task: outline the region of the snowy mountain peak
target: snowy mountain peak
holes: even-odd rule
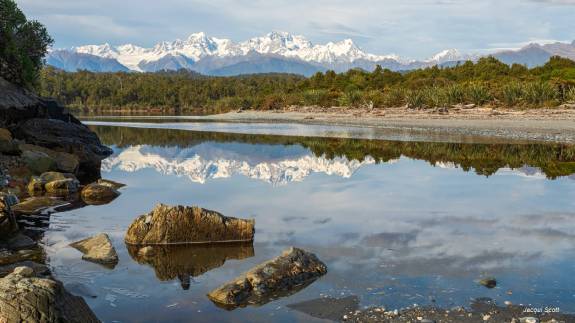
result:
[[[456,49],[448,49],[438,53],[429,59],[428,61],[433,62],[441,63],[449,61],[456,61],[461,59],[462,57],[461,53]]]

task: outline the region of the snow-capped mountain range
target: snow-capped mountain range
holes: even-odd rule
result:
[[[130,44],[115,46],[109,44],[80,46],[68,49],[52,50],[47,57],[48,64],[67,70],[87,69],[98,72],[111,71],[126,71],[153,72],[161,70],[175,70],[183,68],[211,75],[229,75],[268,72],[290,72],[309,75],[319,71],[333,69],[339,72],[352,68],[373,69],[377,65],[394,70],[406,70],[467,60],[475,60],[480,56],[464,54],[455,49],[442,51],[428,59],[419,61],[405,59],[395,55],[378,55],[367,53],[361,49],[350,39],[324,44],[314,44],[301,35],[295,35],[285,32],[272,32],[264,36],[252,38],[246,41],[236,43],[231,40],[211,37],[202,32],[191,34],[186,40],[163,41],[150,48],[146,48]],[[495,56],[500,55],[504,61],[525,63],[531,66],[543,63],[551,56],[557,54],[575,59],[575,41],[573,45],[560,43],[545,45],[533,44],[517,51],[505,51],[494,53]]]

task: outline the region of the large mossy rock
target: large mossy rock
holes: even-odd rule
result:
[[[228,243],[253,241],[255,220],[250,220],[227,217],[217,212],[196,207],[178,206],[170,206],[159,203],[150,213],[140,216],[132,223],[127,232],[125,238],[125,243],[137,245],[204,243],[226,242]]]
[[[101,264],[111,268],[115,267],[119,261],[117,253],[108,235],[102,232],[101,234],[76,242],[69,245],[83,253],[82,259],[84,260]]]
[[[57,164],[56,160],[51,157],[47,154],[42,152],[36,151],[26,151],[22,153],[22,158],[27,167],[35,174],[39,174],[50,171],[53,171],[57,169]]]
[[[74,155],[69,153],[56,151],[43,147],[35,145],[27,144],[20,144],[18,147],[23,153],[28,151],[33,152],[39,152],[43,153],[53,159],[56,165],[55,166],[56,170],[67,173],[75,173],[78,169],[79,163],[78,158]]]
[[[16,267],[12,273],[3,278],[0,278],[0,322],[28,322],[41,323],[56,322],[85,323],[100,322],[81,297],[74,296],[68,293],[60,282],[46,278],[40,278],[32,277],[34,274],[34,269],[27,267]]]
[[[304,250],[293,247],[283,252],[280,256],[259,265],[233,280],[211,291],[208,296],[212,301],[218,305],[228,309],[250,305],[261,305],[279,297],[289,295],[300,290],[313,282],[319,277],[327,273],[327,266],[322,262],[313,254]]]

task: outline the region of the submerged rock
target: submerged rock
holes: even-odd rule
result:
[[[492,289],[490,288],[494,288],[497,286],[497,282],[495,278],[489,277],[488,278],[484,278],[479,281],[479,284],[486,287]]]
[[[92,205],[100,205],[109,203],[119,196],[121,194],[117,190],[110,186],[98,184],[99,183],[93,183],[84,187],[81,192],[81,197],[83,201],[87,204]]]
[[[238,244],[184,245],[154,246],[150,246],[142,247],[134,245],[127,245],[128,252],[132,258],[140,264],[145,264],[153,267],[157,278],[161,281],[180,280],[184,289],[185,289],[189,281],[189,277],[197,277],[213,269],[223,266],[226,261],[230,259],[234,259],[238,260],[253,257],[254,253],[253,247],[251,243],[242,243]]]
[[[40,197],[31,197],[24,200],[17,204],[12,208],[15,213],[22,214],[37,214],[47,209],[59,207],[68,204],[68,202],[64,201],[54,198],[46,196],[42,196]]]
[[[34,269],[27,267],[16,267],[12,273],[3,278],[0,278],[0,322],[74,322],[83,323],[100,322],[81,297],[73,296],[66,291],[61,283],[51,279],[33,277],[34,273]]]
[[[231,309],[252,304],[262,305],[278,297],[291,294],[300,290],[314,281],[319,277],[327,273],[327,268],[325,264],[318,259],[315,255],[304,250],[293,247],[283,252],[280,256],[259,265],[250,270],[239,277],[211,291],[208,296],[213,302],[225,308]]]
[[[14,214],[12,208],[12,206],[17,199],[13,195],[9,194],[0,194],[0,240],[5,240],[9,239],[15,235],[18,231],[18,225]]]
[[[347,296],[349,297],[339,298],[324,297],[320,298],[287,305],[287,307],[307,314],[320,319],[334,321],[336,322],[341,320],[343,316],[359,309],[359,296]]]
[[[242,242],[253,241],[255,220],[249,220],[227,217],[217,212],[196,207],[176,206],[170,206],[159,204],[148,214],[139,217],[131,224],[124,239],[127,244],[141,245],[152,244],[175,244],[198,243],[228,242]]]
[[[125,184],[121,183],[106,179],[98,179],[98,180],[96,183],[100,185],[107,186],[116,190],[126,186]]]
[[[113,269],[118,262],[118,257],[116,251],[111,242],[107,234],[102,233],[96,236],[92,237],[70,244],[70,246],[82,252],[83,254],[82,259],[104,265]]]

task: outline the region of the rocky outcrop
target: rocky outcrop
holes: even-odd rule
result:
[[[109,148],[102,145],[97,135],[82,124],[64,121],[56,119],[41,119],[37,118],[24,121],[15,128],[13,132],[17,138],[25,141],[30,144],[46,147],[54,151],[67,153],[77,156],[79,164],[78,176],[82,178],[96,178],[100,175],[99,171],[102,159],[108,157],[112,152]]]
[[[46,156],[50,157],[56,164],[55,168],[64,171],[70,171],[75,165],[74,161],[67,155],[54,156],[54,154],[63,153],[74,155],[78,161],[76,174],[79,178],[88,180],[99,178],[101,161],[112,153],[111,149],[102,145],[97,135],[79,121],[65,109],[52,100],[43,99],[0,78],[0,126],[8,129],[13,137],[28,144],[47,148],[55,153],[37,150],[28,150],[27,155],[30,155],[30,161]],[[42,161],[47,162],[46,157]]]
[[[74,243],[73,242],[70,246],[78,250],[83,253],[82,259],[104,265],[113,269],[118,262],[118,256],[107,234],[103,233]]]
[[[0,322],[74,322],[83,323],[100,322],[81,297],[77,297],[70,294],[66,291],[61,283],[49,278],[39,278],[33,277],[34,273],[34,269],[27,267],[16,267],[13,272],[5,277],[0,279]]]
[[[196,207],[178,206],[171,206],[158,204],[151,213],[138,217],[131,225],[126,233],[125,240],[127,244],[141,245],[207,243],[224,242],[228,243],[253,241],[255,220],[249,220],[227,217],[217,212]]]
[[[183,289],[188,289],[190,285],[190,277],[197,277],[213,269],[223,266],[226,261],[230,259],[234,259],[238,260],[253,257],[254,253],[253,245],[250,243],[238,244],[186,245],[156,246],[149,246],[143,247],[132,245],[126,245],[131,257],[140,264],[145,264],[153,267],[157,278],[161,281],[167,281],[179,279]]]
[[[210,292],[208,296],[212,301],[218,305],[228,309],[245,306],[251,304],[262,305],[276,298],[292,294],[304,288],[321,276],[327,273],[327,268],[325,264],[318,259],[315,255],[304,250],[292,247],[284,252],[278,257],[261,264],[257,266],[235,279],[225,284]]]
[[[30,152],[42,153],[47,156],[54,161],[55,165],[55,170],[67,173],[75,173],[78,169],[79,163],[78,159],[75,155],[64,152],[60,152],[56,151],[43,147],[35,145],[25,144],[20,144],[18,147],[23,153]]]
[[[121,194],[117,190],[110,185],[104,185],[97,183],[93,183],[84,187],[81,192],[81,197],[84,202],[89,205],[100,205],[109,203],[119,196]]]
[[[114,189],[117,190],[121,188],[126,186],[125,184],[121,183],[106,179],[97,179],[99,180],[95,183],[97,184],[109,187]]]

